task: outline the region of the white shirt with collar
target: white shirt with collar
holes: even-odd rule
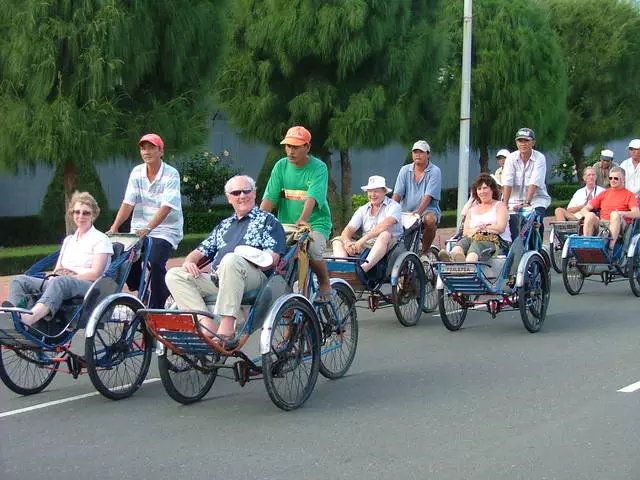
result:
[[[625,188],[633,192],[636,196],[640,196],[640,162],[634,167],[632,158],[628,158],[620,164],[620,167],[624,169],[625,173]]]
[[[526,165],[520,156],[520,152],[517,150],[508,155],[505,160],[505,164],[502,173],[502,185],[513,187],[509,201],[510,206],[527,202],[527,196],[528,186],[532,185],[536,185],[536,190],[531,202],[531,207],[548,207],[551,202],[551,198],[546,189],[546,158],[540,151],[533,150],[530,158]]]
[[[358,208],[349,222],[348,225],[357,230],[362,227],[363,235],[372,230],[376,225],[388,217],[394,217],[396,221],[389,230],[394,239],[399,239],[402,234],[402,225],[401,208],[399,203],[387,197],[383,199],[382,205],[376,216],[371,215],[371,201]]]
[[[597,185],[593,189],[589,190],[586,186],[577,190],[572,197],[571,201],[569,203],[567,208],[571,208],[586,205],[587,202],[605,190],[605,188]]]
[[[113,254],[113,248],[110,239],[103,233],[93,226],[80,238],[78,238],[78,230],[73,234],[66,237],[63,243],[61,250],[60,267],[68,269],[80,274],[90,271],[92,267],[94,255],[105,253],[111,255]],[[110,255],[105,268],[107,270],[111,261]]]

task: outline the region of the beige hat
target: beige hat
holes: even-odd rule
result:
[[[422,152],[430,153],[430,145],[424,140],[421,140],[417,141],[413,144],[412,151],[417,150],[424,151]]]
[[[366,191],[375,189],[380,188],[385,188],[388,194],[393,190],[386,186],[386,181],[384,177],[375,175],[369,177],[367,185],[361,187],[362,190],[366,192]]]

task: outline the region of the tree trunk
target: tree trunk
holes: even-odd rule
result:
[[[352,194],[351,189],[352,171],[350,163],[350,159],[348,150],[340,150],[341,170],[341,190],[343,202],[343,210],[342,221],[346,224],[351,215],[352,207]]]
[[[334,227],[333,232],[341,232],[343,227],[342,218],[342,203],[337,191],[336,184],[332,174],[332,167],[331,152],[325,149],[323,149],[316,152],[322,161],[327,165],[328,171],[328,198]]]
[[[488,173],[489,172],[488,161],[488,146],[484,145],[480,147],[480,156],[479,160],[480,166],[480,171],[484,173]]]
[[[77,177],[78,177],[76,165],[72,162],[66,162],[64,165],[64,200],[65,222],[66,235],[72,234],[77,229],[72,218],[69,214],[69,207],[68,209],[69,202],[73,193],[76,189],[77,183]]]
[[[576,174],[578,183],[580,183],[583,176],[583,171],[585,167],[584,162],[584,145],[576,142],[572,142],[570,149],[570,153],[574,161],[576,168]]]

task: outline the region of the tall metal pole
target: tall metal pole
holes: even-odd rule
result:
[[[469,170],[469,162],[470,150],[469,146],[470,132],[470,116],[471,70],[472,21],[472,0],[464,0],[463,38],[461,95],[460,116],[459,164],[458,192],[457,209],[457,225],[459,225],[461,220],[461,211],[468,198]]]

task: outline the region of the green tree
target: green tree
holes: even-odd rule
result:
[[[303,124],[313,133],[312,151],[330,167],[332,150],[340,152],[342,172],[341,196],[337,194],[334,182],[330,179],[330,199],[336,227],[340,228],[351,209],[351,185],[349,148],[379,148],[405,135],[411,124],[409,118],[428,115],[429,108],[418,109],[418,105],[431,105],[444,44],[435,25],[438,0],[273,0],[267,1],[237,0],[231,20],[229,50],[217,81],[216,90],[218,103],[247,138],[275,146],[290,125]]]
[[[525,125],[535,130],[538,144],[547,148],[558,146],[562,141],[566,124],[567,71],[561,48],[550,24],[545,7],[536,2],[521,0],[477,0],[473,3],[471,97],[471,130],[470,141],[472,148],[479,150],[481,171],[488,171],[489,149],[512,145],[515,131]],[[463,2],[449,2],[443,14],[449,27],[449,38],[453,45],[443,77],[443,86],[448,99],[438,134],[442,142],[451,144],[458,141],[460,106]]]
[[[586,145],[602,142],[627,135],[638,127],[637,97],[640,86],[640,11],[637,5],[624,0],[545,0],[550,10],[551,21],[556,31],[568,63],[569,81],[570,86],[567,106],[569,113],[566,140],[575,163],[578,179],[582,179],[582,172],[585,166],[584,150]]]
[[[133,154],[135,143],[142,133],[155,130],[163,135],[169,153],[201,146],[206,137],[211,106],[207,98],[223,35],[225,0],[111,0],[78,2],[73,0],[5,0],[0,11],[0,153],[0,160],[6,168],[15,170],[18,166],[44,163],[64,170],[64,197],[58,200],[64,205],[76,186],[79,171],[85,164],[120,155]]]

